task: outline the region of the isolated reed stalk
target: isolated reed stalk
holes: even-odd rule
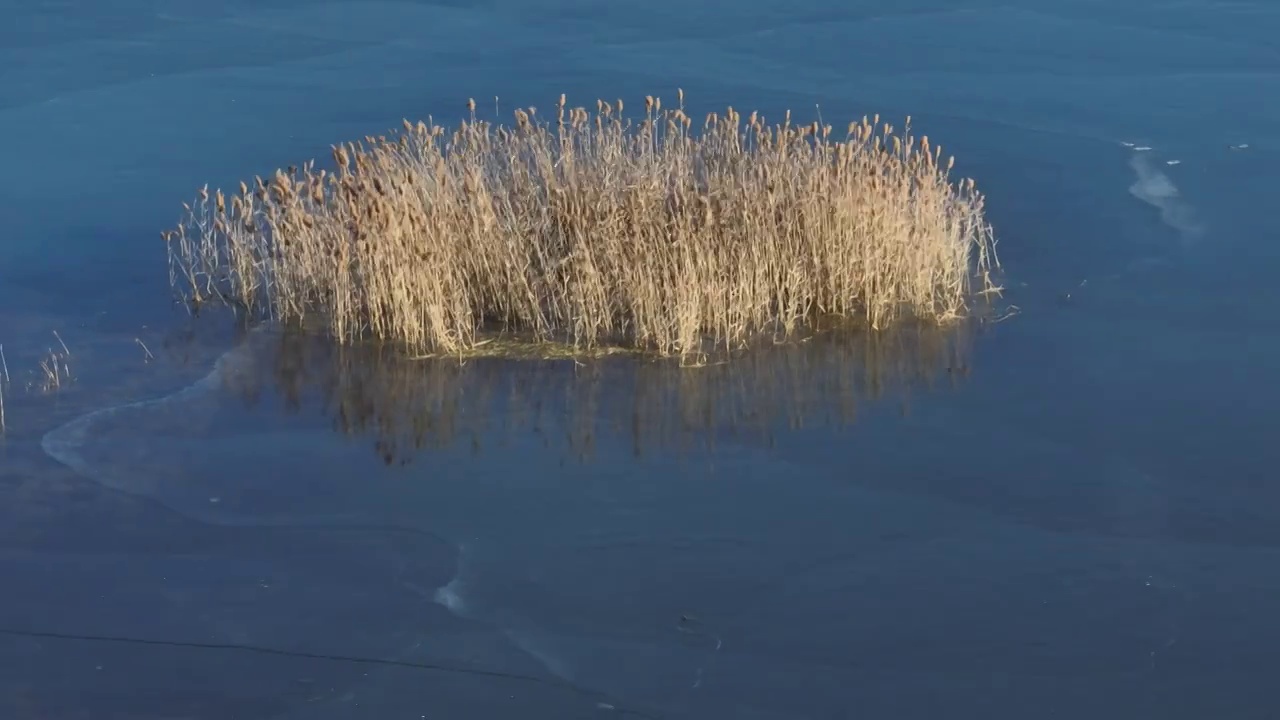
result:
[[[332,147],[336,171],[294,166],[228,194],[203,188],[177,228],[166,233],[171,281],[192,304],[224,301],[281,321],[319,325],[343,343],[368,338],[399,343],[416,353],[462,353],[482,342],[488,330],[512,331],[535,342],[558,342],[585,351],[604,346],[627,346],[666,355],[700,355],[713,345],[732,350],[765,333],[785,337],[822,316],[858,317],[877,330],[908,317],[946,324],[967,314],[975,294],[996,291],[990,273],[999,266],[982,196],[970,180],[951,180],[952,161],[927,140],[873,119],[849,124],[842,136],[819,124],[769,124],[755,112],[746,118],[731,108],[697,123],[684,111],[682,92],[679,108],[663,110],[660,98],[646,98],[643,117],[625,120],[622,101],[570,109],[562,95],[550,121],[539,121],[535,109],[517,110],[510,128],[476,119],[473,100],[469,117],[452,130],[430,123],[404,121],[404,131]]]

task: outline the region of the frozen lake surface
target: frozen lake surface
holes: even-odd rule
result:
[[[0,339],[10,374],[0,465],[0,716],[8,718],[701,718],[1275,718],[1280,624],[1280,485],[1276,484],[1280,274],[1273,196],[1280,187],[1280,6],[1267,0],[768,3],[664,0],[632,5],[559,0],[402,2],[31,2],[11,2],[0,28],[0,133],[8,139],[0,196]],[[679,86],[698,113],[732,107],[841,123],[875,113],[937,139],[987,194],[1016,315],[977,334],[811,342],[696,371],[638,363],[415,362],[191,319],[171,306],[160,234],[201,184],[223,185],[328,153],[329,144],[385,131],[406,118],[460,119],[467,98],[503,108],[622,97],[634,108],[647,93],[673,98]],[[74,381],[44,394],[39,361],[64,339]]]

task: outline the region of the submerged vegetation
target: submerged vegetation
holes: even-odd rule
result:
[[[513,127],[478,120],[475,109],[452,131],[431,122],[404,123],[404,131],[333,147],[334,171],[292,166],[229,195],[203,188],[177,228],[166,233],[172,283],[192,305],[225,301],[260,316],[320,328],[344,344],[366,338],[398,344],[414,354],[462,354],[493,346],[493,330],[586,353],[614,347],[695,358],[713,348],[738,349],[763,333],[784,338],[824,317],[856,318],[879,330],[905,318],[945,324],[968,314],[975,294],[997,291],[990,276],[998,263],[982,197],[971,180],[951,180],[952,161],[927,139],[875,119],[850,123],[842,136],[821,123],[769,125],[759,114],[710,113],[695,131],[681,94],[678,108],[664,110],[660,99],[646,97],[643,117],[627,120],[622,102],[597,101],[595,111],[568,107],[562,95],[551,121],[540,121],[534,108],[516,110]]]

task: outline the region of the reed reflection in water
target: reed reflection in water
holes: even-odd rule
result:
[[[227,385],[251,407],[278,402],[286,413],[322,412],[332,418],[334,429],[342,435],[374,438],[375,449],[387,464],[408,464],[418,452],[469,443],[478,453],[519,433],[534,433],[550,445],[558,442],[579,462],[593,459],[602,433],[625,439],[634,455],[713,449],[720,440],[772,446],[779,431],[817,426],[838,427],[854,424],[861,406],[895,403],[907,413],[914,393],[955,386],[968,374],[972,330],[921,327],[880,333],[834,330],[814,334],[797,343],[765,344],[722,361],[698,367],[682,367],[674,360],[614,357],[593,360],[482,358],[411,358],[391,348],[370,345],[342,347],[322,338],[293,332],[262,337],[251,367],[226,376]]]

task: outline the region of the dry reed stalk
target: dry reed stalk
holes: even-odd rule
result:
[[[39,365],[43,374],[44,378],[42,389],[45,392],[55,391],[61,387],[62,366],[60,356],[50,349],[49,356],[40,360]]]
[[[70,357],[71,353],[57,331],[53,331],[53,334],[59,343],[62,348],[64,357]]]
[[[945,324],[967,315],[974,295],[998,291],[990,277],[999,264],[982,197],[971,179],[951,181],[953,161],[927,139],[865,117],[839,137],[828,125],[769,124],[756,112],[745,119],[732,108],[697,123],[684,111],[682,91],[678,108],[663,110],[659,98],[647,97],[643,118],[624,119],[621,105],[598,101],[594,112],[559,101],[553,121],[539,122],[534,109],[517,110],[510,128],[475,119],[475,101],[468,101],[469,116],[454,129],[404,120],[403,131],[332,147],[335,171],[316,169],[314,162],[247,183],[229,196],[203,188],[176,229],[165,232],[171,281],[193,305],[218,299],[277,320],[320,325],[342,343],[367,338],[398,343],[417,354],[461,354],[487,339],[486,330],[507,331],[585,351],[602,346],[628,346],[665,355],[700,356],[711,347],[737,349],[764,332],[784,337],[823,316],[857,317],[879,330],[907,316]]]
[[[72,354],[58,333],[53,330],[53,334],[58,341],[63,352],[58,352],[50,348],[47,355],[38,362],[44,377],[42,385],[42,390],[47,393],[61,389],[63,379],[70,380],[71,378],[68,359]]]

